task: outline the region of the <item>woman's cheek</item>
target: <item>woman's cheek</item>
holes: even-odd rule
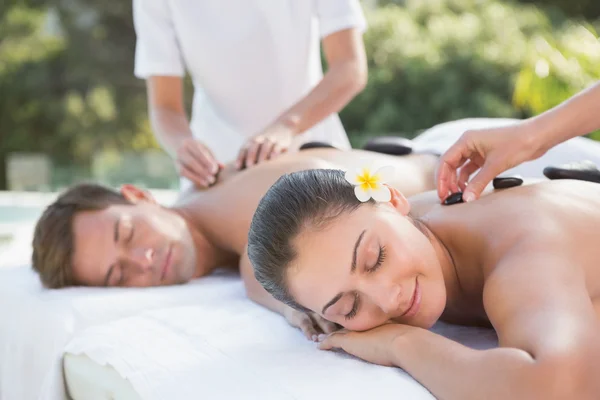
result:
[[[365,311],[363,316],[361,316],[360,320],[350,322],[346,322],[345,327],[350,330],[363,331],[371,329],[384,324],[387,320],[373,311]]]

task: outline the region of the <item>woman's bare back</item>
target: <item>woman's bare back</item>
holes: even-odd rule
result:
[[[600,259],[600,185],[584,181],[558,180],[538,183],[494,192],[473,203],[435,208],[423,217],[424,222],[431,224],[436,233],[452,247],[466,249],[455,258],[462,260],[456,267],[463,291],[462,295],[449,301],[447,311],[444,316],[447,321],[471,324],[479,324],[485,319],[484,292],[489,277],[497,273],[497,268],[509,268],[507,260],[526,259],[535,254],[544,253],[554,259],[568,259],[572,274],[582,274],[590,299],[595,302],[597,313],[600,317]],[[531,285],[542,284],[548,275],[562,273],[551,264]],[[531,279],[525,267],[523,279]]]

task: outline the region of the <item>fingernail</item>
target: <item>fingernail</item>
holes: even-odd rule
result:
[[[318,336],[316,335],[312,335],[311,339],[316,342],[318,338]]]
[[[212,175],[209,179],[210,184],[214,184],[215,182],[215,177],[213,176]]]
[[[318,335],[318,338],[317,338],[319,342],[320,342],[326,339],[327,335],[323,334]]]
[[[467,203],[475,200],[475,195],[473,193],[469,192],[465,192],[463,195],[463,198],[464,202],[468,202]]]
[[[217,165],[213,165],[211,170],[212,174],[216,174],[218,171],[218,167]]]

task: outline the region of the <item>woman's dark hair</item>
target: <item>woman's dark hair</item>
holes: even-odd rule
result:
[[[320,230],[341,214],[353,212],[362,204],[354,194],[354,186],[345,180],[344,171],[319,169],[301,171],[282,176],[267,192],[260,202],[251,222],[248,238],[248,256],[254,268],[255,277],[268,292],[279,301],[299,310],[308,311],[293,299],[289,292],[286,280],[287,268],[298,255],[292,245],[293,240],[305,229]],[[374,204],[372,198],[369,203]]]

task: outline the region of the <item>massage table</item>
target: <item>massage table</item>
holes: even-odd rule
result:
[[[13,251],[19,254],[8,267],[0,268],[0,365],[0,400],[65,399],[70,395],[74,400],[193,399],[310,399],[321,398],[434,399],[431,394],[402,370],[372,365],[342,353],[321,351],[281,317],[249,301],[237,273],[224,271],[180,286],[136,289],[107,288],[73,288],[58,290],[44,290],[28,264],[28,248],[31,238],[31,228],[23,229]],[[550,151],[540,160],[525,164],[508,172],[526,177],[542,177],[541,171],[548,165],[588,159],[600,166],[600,144],[583,138],[576,138]],[[515,120],[471,119],[442,124],[427,130],[413,141],[415,151],[442,152],[467,129],[508,124]],[[469,346],[482,349],[497,346],[497,339],[493,330],[460,327],[439,323],[432,329]]]

